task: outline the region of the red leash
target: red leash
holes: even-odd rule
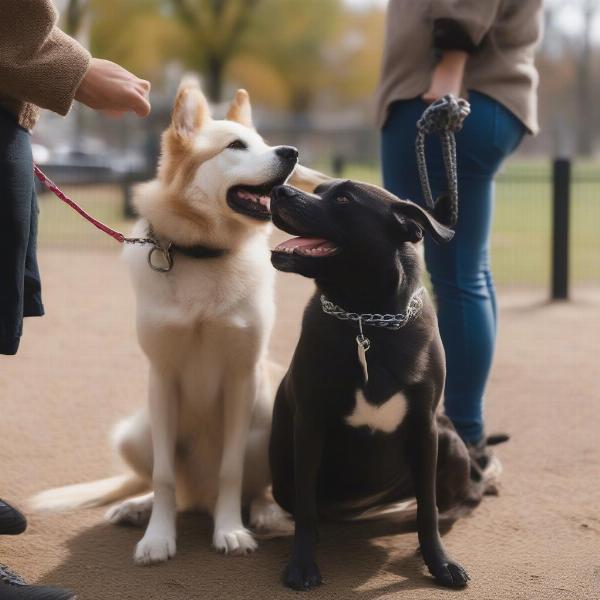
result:
[[[152,232],[151,227],[147,237],[136,238],[126,237],[120,232],[115,230],[88,214],[85,210],[69,197],[34,164],[33,170],[35,175],[45,188],[52,192],[62,201],[68,205],[90,223],[120,243],[147,245],[151,246],[147,256],[147,262],[152,270],[163,273],[169,272],[173,267],[173,252],[177,251],[195,258],[214,258],[222,255],[228,251],[200,246],[187,248],[176,246],[171,243],[164,245],[157,241]],[[153,257],[157,252],[163,255],[163,261],[157,263]]]
[[[96,227],[116,240],[121,244],[129,240],[121,233],[109,227],[105,224],[90,215],[80,206],[74,201],[63,193],[54,182],[52,182],[35,164],[33,168],[35,175],[38,179],[48,190],[52,192],[62,201],[68,205]]]

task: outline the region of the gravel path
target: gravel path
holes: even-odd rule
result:
[[[501,298],[501,327],[497,356],[486,405],[490,431],[509,431],[513,440],[498,450],[505,468],[501,496],[487,499],[471,517],[458,522],[444,538],[449,551],[469,569],[473,581],[465,591],[453,592],[438,588],[425,575],[416,551],[416,535],[399,522],[323,525],[318,557],[327,583],[310,598],[434,600],[438,598],[580,600],[600,599],[600,451],[598,441],[600,426],[600,292],[588,291],[569,304],[546,305],[530,294],[505,293]],[[47,317],[28,320],[20,354],[17,358],[0,357],[0,397],[3,409],[0,421],[0,494],[22,505],[29,495],[46,487],[108,476],[119,469],[106,441],[112,424],[144,401],[146,369],[134,337],[133,300],[124,267],[114,253],[72,253],[45,249],[41,255]],[[65,515],[30,515],[30,530],[19,538],[0,538],[0,558],[32,581],[62,583],[78,591],[80,600],[179,600],[295,597],[280,586],[278,579],[288,554],[289,540],[264,541],[256,554],[246,558],[221,557],[210,548],[210,520],[200,515],[181,515],[179,522],[178,556],[167,564],[149,568],[135,567],[130,559],[139,530],[105,525],[102,508]],[[298,332],[301,310],[311,290],[310,281],[283,275],[279,279],[279,316],[272,344],[272,356],[284,364],[290,359]]]

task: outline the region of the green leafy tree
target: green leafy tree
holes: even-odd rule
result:
[[[75,5],[87,1],[90,13],[92,50],[96,55],[106,57],[151,80],[157,87],[168,63],[179,62],[186,68],[204,73],[206,94],[214,101],[222,101],[225,87],[229,82],[248,88],[255,102],[286,109],[298,114],[307,114],[314,106],[326,103],[340,105],[361,102],[372,94],[378,76],[384,21],[382,9],[354,12],[341,0],[127,0],[71,0]]]
[[[252,55],[275,71],[287,90],[288,105],[292,112],[300,114],[306,113],[317,96],[328,84],[331,43],[339,23],[343,8],[340,0],[305,0],[301,2],[293,0],[262,0],[260,9],[257,13],[251,38],[247,40],[247,48]]]
[[[180,22],[189,32],[192,52],[188,56],[188,64],[204,72],[206,77],[206,92],[213,101],[222,101],[225,74],[227,67],[236,54],[242,50],[246,33],[253,19],[256,8],[262,0],[170,0]]]
[[[169,11],[164,0],[94,0],[90,0],[91,38],[91,50],[94,55],[114,61],[138,75],[151,79],[155,85],[159,83],[166,65],[172,61],[181,61],[188,49],[188,45],[180,25]]]

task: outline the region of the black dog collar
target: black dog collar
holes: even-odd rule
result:
[[[196,245],[187,247],[174,244],[171,244],[171,249],[174,251],[189,257],[198,259],[207,258],[218,258],[227,254],[229,250],[201,245]]]
[[[130,238],[129,241],[133,243],[148,244],[152,246],[149,251],[147,260],[151,269],[160,272],[169,272],[173,266],[173,254],[178,253],[191,258],[202,259],[218,258],[226,255],[230,250],[220,248],[216,248],[200,244],[191,246],[184,246],[176,244],[172,242],[165,243],[158,240],[151,225],[149,223],[147,238]],[[157,264],[155,257],[156,252],[162,254],[163,264]]]

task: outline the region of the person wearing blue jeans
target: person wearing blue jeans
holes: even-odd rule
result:
[[[483,400],[493,358],[497,327],[497,306],[490,262],[490,240],[494,203],[494,178],[503,162],[517,147],[525,134],[537,132],[536,97],[537,76],[533,62],[534,47],[539,37],[542,11],[540,0],[524,0],[518,3],[508,0],[427,0],[417,3],[407,0],[390,0],[383,70],[378,97],[383,185],[395,195],[424,205],[415,156],[416,123],[430,102],[448,93],[469,98],[472,112],[457,135],[458,219],[455,238],[449,244],[437,245],[428,238],[425,243],[425,259],[436,299],[440,331],[446,354],[447,370],[444,404],[446,413],[484,471],[494,463],[499,474],[499,463],[487,450],[483,414]],[[446,192],[447,184],[439,138],[427,138],[426,157],[434,197]]]
[[[489,243],[494,201],[494,176],[503,161],[519,144],[525,132],[523,124],[502,105],[485,95],[470,92],[471,112],[457,138],[459,214],[454,240],[440,246],[427,237],[425,244],[425,256],[438,307],[439,326],[446,353],[447,373],[445,392],[445,409],[462,438],[475,445],[483,436],[482,400],[493,356],[497,322],[496,298],[490,266]],[[381,136],[382,164],[384,186],[396,195],[424,205],[418,178],[414,142],[416,135],[416,122],[428,104],[419,99],[399,101],[392,105]],[[425,146],[433,197],[444,192],[447,187],[440,143],[432,137]]]

